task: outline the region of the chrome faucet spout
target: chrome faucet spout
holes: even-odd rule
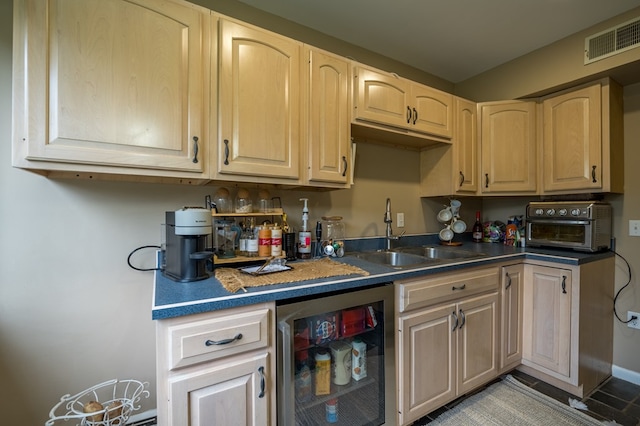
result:
[[[391,204],[390,198],[386,198],[386,209],[384,217],[384,221],[386,225],[386,250],[391,250],[391,240],[399,240],[404,234],[405,230],[399,235],[393,235],[392,225]]]
[[[387,198],[386,201],[386,209],[384,218],[384,222],[389,225],[387,226],[389,227],[392,222],[391,213],[391,206],[390,208],[391,203],[390,198]]]

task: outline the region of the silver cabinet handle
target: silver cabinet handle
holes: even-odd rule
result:
[[[346,176],[347,169],[348,167],[348,163],[346,157],[347,156],[342,156],[342,159],[344,168],[342,174],[343,177]]]
[[[462,171],[459,172],[460,178],[460,183],[459,185],[461,188],[463,184],[465,179],[464,175]]]
[[[458,318],[455,311],[454,312],[453,310],[452,315],[455,321],[451,331],[454,332],[458,326]]]
[[[459,311],[461,319],[461,323],[459,327],[459,329],[462,329],[466,322],[466,317],[461,308]]]
[[[206,346],[220,345],[224,345],[232,343],[235,341],[241,340],[243,336],[241,335],[243,334],[239,333],[237,335],[232,338],[218,341],[208,340],[205,343]]]
[[[489,180],[488,173],[485,173],[485,188],[488,188],[489,186]]]
[[[464,284],[460,286],[452,286],[452,291],[463,290],[466,288],[466,284]]]
[[[407,108],[407,123],[410,124],[411,122],[412,112],[410,107],[408,105]]]
[[[505,286],[505,290],[509,289],[509,288],[512,284],[512,280],[510,276],[509,277],[509,273],[506,273],[507,281],[507,285]]]
[[[561,288],[562,286],[562,292],[563,294],[567,294],[566,287],[566,276],[563,276],[562,279]]]
[[[418,115],[417,109],[413,108],[413,124],[415,125],[417,121]]]
[[[595,165],[593,165],[592,168],[592,181],[593,183],[597,183],[596,174],[596,170],[597,166]]]

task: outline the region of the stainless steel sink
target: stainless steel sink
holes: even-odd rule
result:
[[[350,254],[357,258],[373,263],[391,267],[398,269],[412,268],[424,266],[477,258],[487,256],[483,253],[455,248],[447,248],[436,246],[420,246],[418,247],[401,247],[387,251],[358,252]]]
[[[394,250],[398,252],[416,255],[428,258],[428,259],[449,260],[454,260],[471,259],[486,256],[484,253],[466,250],[452,247],[453,248],[447,248],[436,246],[422,246],[420,247],[401,247]]]
[[[362,259],[369,262],[401,269],[403,268],[414,267],[427,263],[433,263],[433,260],[420,255],[395,251],[377,251],[375,252],[368,252],[354,253],[353,255],[357,258]]]

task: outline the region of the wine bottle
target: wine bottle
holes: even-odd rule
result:
[[[482,242],[483,238],[483,230],[482,225],[480,219],[480,211],[476,211],[476,220],[472,229],[472,237],[474,242]]]

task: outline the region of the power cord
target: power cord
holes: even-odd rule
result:
[[[162,269],[157,267],[155,268],[140,268],[133,266],[131,262],[131,258],[137,251],[148,248],[154,248],[161,249],[161,247],[156,245],[145,245],[147,246],[142,246],[135,249],[128,255],[127,260],[128,265],[133,269],[139,271],[153,271],[160,270]]]
[[[628,271],[628,279],[625,285],[620,288],[617,292],[614,298],[613,303],[614,313],[616,317],[621,323],[626,324],[638,319],[638,317],[634,315],[630,319],[626,320],[621,319],[618,314],[616,308],[616,303],[617,299],[620,294],[626,287],[630,285],[632,276],[630,265],[626,259],[621,255],[615,251],[611,250],[614,254],[624,261],[627,267]]]

